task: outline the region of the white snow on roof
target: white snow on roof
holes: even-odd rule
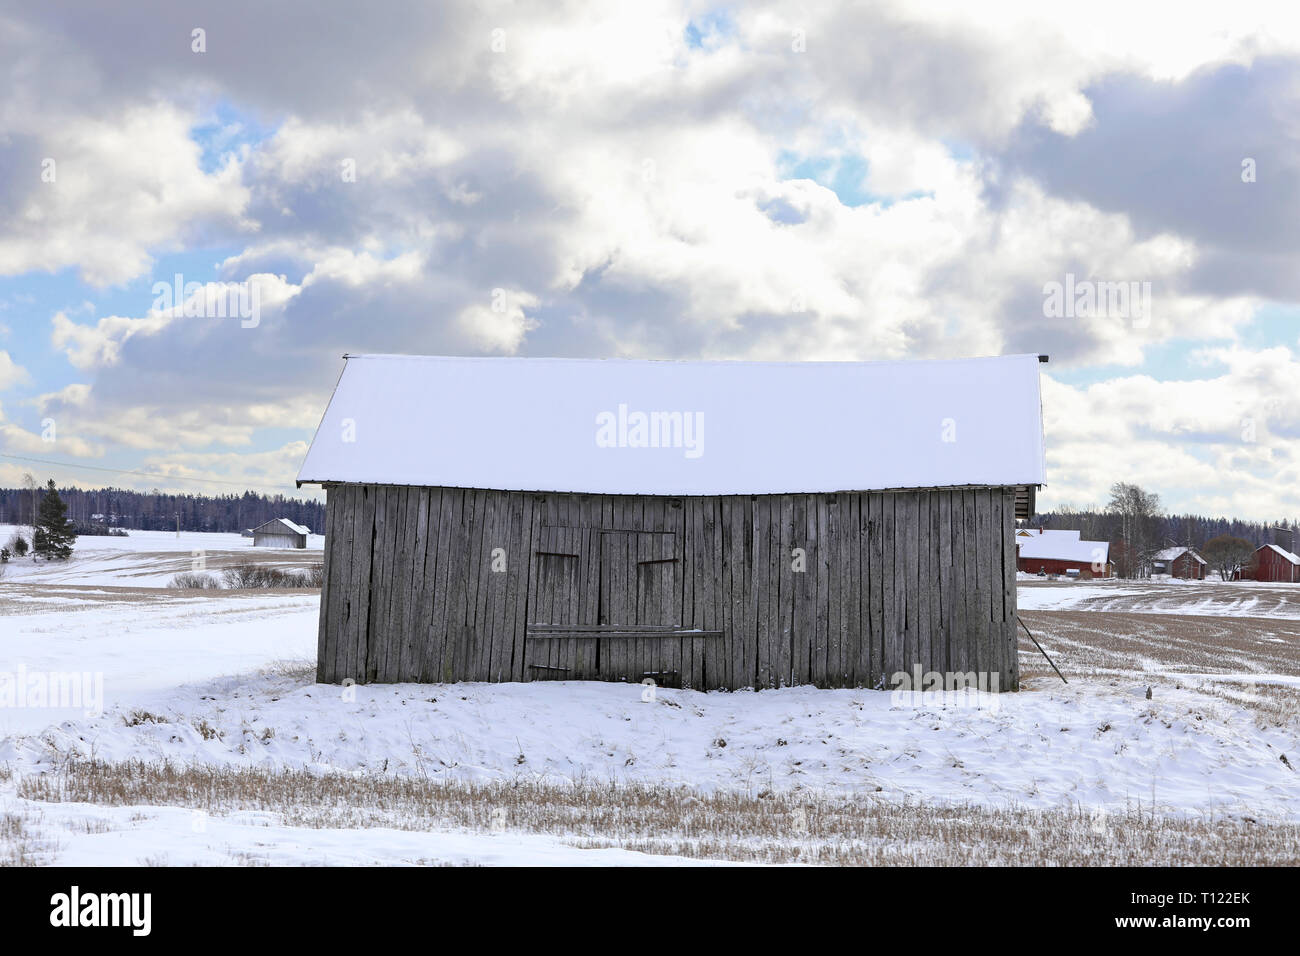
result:
[[[942,361],[777,363],[481,358],[366,355],[349,357],[298,477],[301,483],[348,482],[622,494],[758,494],[955,486],[1040,485],[1045,481],[1038,360],[1034,355]],[[644,441],[639,416],[679,412],[658,442]]]
[[[1155,556],[1154,560],[1166,562],[1176,561],[1183,553],[1190,553],[1193,560],[1200,564],[1208,563],[1193,549],[1181,546],[1176,546],[1159,551]]]
[[[309,529],[284,518],[270,520],[253,529],[254,532],[263,532],[270,533],[272,529],[268,529],[269,525],[279,524],[296,533],[306,535],[310,534]]]
[[[1270,548],[1280,554],[1286,560],[1293,564],[1300,564],[1300,557],[1293,553],[1275,544],[1269,544],[1262,547]]]
[[[1023,540],[1019,547],[1020,558],[1077,561],[1090,564],[1094,562],[1103,563],[1108,562],[1109,542],[1081,540],[1077,537],[1078,532],[1073,532],[1073,539],[1065,534],[1053,536],[1045,534]]]

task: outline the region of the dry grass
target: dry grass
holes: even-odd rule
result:
[[[31,826],[29,818],[21,814],[9,812],[0,812],[0,866],[31,866],[47,864],[51,856],[48,845]]]
[[[185,572],[176,575],[171,579],[168,586],[175,589],[194,590],[211,590],[220,589],[221,584],[216,578],[209,574],[194,572]]]
[[[221,575],[226,589],[275,589],[298,588],[320,588],[323,582],[323,566],[315,565],[303,570],[287,570],[264,563],[247,562],[225,568]]]
[[[991,809],[972,806],[940,807],[913,802],[891,803],[867,795],[848,797],[795,793],[698,793],[685,788],[580,783],[557,785],[528,781],[482,783],[280,770],[145,763],[74,762],[55,773],[21,779],[18,796],[45,802],[82,802],[113,806],[174,805],[220,815],[236,811],[273,812],[283,825],[313,828],[388,827],[411,831],[458,829],[481,832],[506,829],[554,836],[579,848],[618,847],[650,853],[748,862],[852,865],[1294,865],[1300,861],[1300,826],[1232,818],[1178,818],[1154,815],[1137,806],[1107,817],[1082,810]]]

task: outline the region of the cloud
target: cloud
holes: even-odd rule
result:
[[[39,4],[5,15],[0,66],[11,92],[0,105],[0,163],[18,172],[0,186],[0,275],[73,268],[89,284],[116,287],[110,316],[50,305],[50,341],[85,386],[38,374],[38,406],[83,440],[170,467],[238,473],[238,456],[291,455],[277,430],[314,428],[344,352],[637,356],[661,358],[869,359],[1048,351],[1056,368],[1123,365],[1135,374],[1087,388],[1047,387],[1053,489],[1095,501],[1116,471],[1166,483],[1181,500],[1284,507],[1285,494],[1264,490],[1270,469],[1294,467],[1293,424],[1281,407],[1259,413],[1255,443],[1232,438],[1266,377],[1289,396],[1284,358],[1239,345],[1262,304],[1300,301],[1294,278],[1297,18],[1250,1],[1170,16],[1126,3],[1094,3],[1085,24],[1037,4],[747,4],[720,14],[696,3],[409,4],[395,17],[368,17],[330,1],[305,16],[243,1],[186,8],[157,0],[126,21],[109,9]],[[1151,283],[1150,315],[1045,316],[1043,286],[1066,279]],[[1208,386],[1141,375],[1151,348],[1182,340],[1213,344],[1226,373]],[[167,304],[145,294],[164,255],[214,251],[222,266]],[[256,324],[239,322],[228,282],[252,284],[260,295]],[[1259,159],[1259,182],[1240,183],[1241,155]],[[193,27],[206,29],[206,53],[191,51]],[[41,182],[43,158],[56,159],[57,180]]]
[[[0,391],[28,382],[32,379],[26,369],[14,362],[8,351],[0,350]]]
[[[1205,350],[1200,360],[1225,367],[1224,373],[1208,379],[1159,381],[1147,375],[1132,375],[1081,387],[1065,386],[1046,373],[1043,377],[1044,426],[1047,437],[1048,488],[1040,495],[1040,509],[1068,503],[1078,507],[1105,502],[1111,482],[1130,481],[1159,492],[1173,510],[1271,520],[1300,513],[1300,357],[1283,346],[1253,352],[1236,346]]]

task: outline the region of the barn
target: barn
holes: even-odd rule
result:
[[[1260,581],[1291,583],[1300,582],[1300,556],[1275,544],[1266,544],[1257,549],[1248,566],[1241,574],[1244,579]]]
[[[292,548],[302,549],[306,548],[307,537],[310,532],[308,528],[285,519],[281,518],[268,521],[252,529],[253,547]]]
[[[1162,550],[1153,557],[1152,572],[1156,574],[1167,574],[1176,578],[1194,580],[1204,580],[1208,569],[1208,562],[1194,548],[1177,546]]]
[[[1027,517],[1044,474],[1038,356],[883,363],[674,362],[349,355],[297,480],[325,488],[327,531],[316,672],[322,682],[614,680],[709,689],[794,685],[882,687],[917,671],[1006,690],[1018,687],[1014,518]]]
[[[1109,542],[1082,539],[1078,530],[1046,530],[1028,534],[1020,534],[1017,539],[1017,562],[1019,570],[1028,573],[1087,578],[1104,578],[1113,576],[1113,563],[1109,559]]]

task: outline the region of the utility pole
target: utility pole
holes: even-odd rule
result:
[[[176,537],[179,539],[181,535],[180,526],[180,511],[175,512],[176,522]]]

